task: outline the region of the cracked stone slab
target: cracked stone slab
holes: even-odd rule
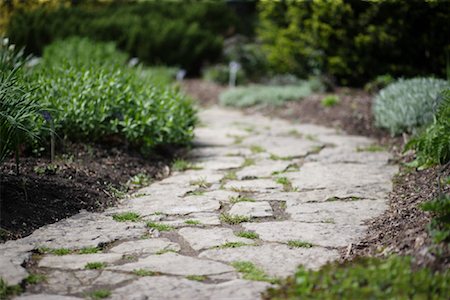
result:
[[[142,216],[147,216],[152,215],[156,212],[168,215],[185,215],[193,213],[214,211],[220,209],[220,201],[212,200],[205,196],[186,196],[188,197],[173,199],[159,198],[148,198],[139,203],[135,202],[131,204],[125,205],[118,209],[117,212],[122,212],[133,211],[138,212]]]
[[[37,229],[34,233],[23,240],[32,245],[36,248],[40,247],[57,248],[80,249],[86,247],[95,247],[101,244],[110,243],[119,239],[130,239],[137,238],[148,231],[143,223],[115,222],[112,218],[100,213],[81,212],[81,213],[55,223]]]
[[[358,164],[348,164],[344,163],[328,164],[323,164],[319,162],[308,162],[303,165],[298,172],[292,173],[286,173],[285,176],[292,181],[292,184],[301,190],[316,189],[322,189],[329,188],[336,189],[344,187],[358,187],[366,185],[375,185],[378,187],[388,187],[390,191],[391,183],[391,177],[397,172],[397,167],[392,166],[372,167],[368,168],[366,165]]]
[[[349,163],[370,164],[386,165],[391,157],[389,153],[384,151],[376,152],[366,152],[362,151],[358,152],[355,147],[355,149],[350,149],[347,147],[335,147],[333,148],[327,148],[323,149],[320,153],[308,156],[305,159],[306,162],[315,161],[319,161],[322,163]]]
[[[237,261],[250,261],[264,270],[268,274],[272,276],[283,277],[294,274],[300,264],[301,265],[311,269],[317,269],[328,262],[340,258],[338,250],[330,250],[322,247],[302,248],[291,248],[286,245],[272,244],[266,244],[259,246],[245,246],[237,248],[217,249],[206,250],[198,256],[202,258],[206,258],[223,262],[230,263]]]
[[[10,257],[6,257],[2,256],[0,258],[0,278],[2,278],[10,285],[15,285],[19,284],[22,280],[28,276],[28,272],[21,265],[16,262],[14,262],[14,259]]]
[[[94,254],[71,254],[62,256],[52,255],[47,255],[42,258],[39,262],[38,266],[41,267],[51,268],[70,269],[84,269],[85,265],[92,262],[113,263],[117,262],[122,259],[122,255],[115,253],[96,253]]]
[[[223,178],[223,174],[214,170],[208,170],[189,170],[182,172],[177,173],[163,180],[159,183],[163,192],[165,184],[166,193],[168,189],[167,185],[173,185],[184,186],[188,187],[192,186],[192,182],[199,181],[205,181],[212,184],[217,183]],[[196,166],[203,167],[199,164],[195,163]]]
[[[64,294],[71,294],[86,291],[89,287],[90,283],[98,277],[100,276],[101,271],[97,270],[91,270],[77,271],[71,272],[67,270],[54,270],[46,273],[46,279],[43,283],[43,288],[47,293]]]
[[[374,142],[374,140],[366,137],[361,136],[347,135],[333,134],[330,134],[326,135],[318,135],[317,138],[322,142],[336,146],[345,147],[349,147],[353,149],[357,148],[358,147],[364,147],[372,145]]]
[[[225,170],[238,168],[243,164],[245,160],[243,157],[235,156],[224,156],[222,157],[216,157],[204,159],[194,160],[195,164],[205,169],[206,170]],[[219,180],[221,179],[220,177]]]
[[[228,182],[224,185],[225,189],[234,190],[257,191],[274,190],[280,190],[282,189],[282,185],[275,182],[274,180],[270,179],[255,179],[253,180],[248,180],[236,181],[238,180],[230,181]]]
[[[178,244],[174,243],[169,240],[165,238],[151,238],[153,239],[136,240],[132,241],[124,242],[110,249],[109,252],[123,254],[134,254],[138,255],[147,254],[154,254],[162,250],[170,250],[179,251],[180,247]]]
[[[222,156],[248,156],[252,154],[251,150],[247,148],[241,147],[232,148],[230,147],[198,147],[200,148],[195,148],[190,151],[187,156],[191,158],[202,158]]]
[[[193,143],[195,146],[202,147],[227,146],[233,145],[235,142],[234,136],[245,136],[249,134],[246,131],[234,128],[197,128],[195,131],[195,137]]]
[[[292,163],[289,161],[281,161],[267,160],[258,161],[255,165],[246,167],[236,173],[236,175],[239,180],[265,177],[270,177],[275,172],[283,171]]]
[[[239,202],[233,205],[230,210],[229,213],[231,215],[236,215],[252,217],[268,217],[273,216],[273,212],[272,208],[269,203],[264,201],[259,201],[261,202]]]
[[[253,244],[253,240],[245,238],[237,237],[230,228],[213,228],[209,229],[195,228],[182,228],[178,232],[191,246],[195,250],[200,250],[218,246],[222,245],[229,242],[240,242],[248,244]]]
[[[366,226],[355,226],[342,224],[316,223],[305,223],[290,221],[281,221],[277,222],[251,223],[243,223],[243,227],[247,230],[254,231],[260,236],[260,239],[271,242],[280,242],[285,243],[291,240],[299,240],[311,243],[314,245],[325,247],[343,247],[348,246],[349,243],[354,243],[363,238],[366,232]]]
[[[229,202],[229,199],[232,197],[236,197],[240,194],[239,193],[231,191],[223,190],[216,190],[212,191],[209,191],[204,193],[203,195],[209,199],[224,202]]]
[[[260,135],[262,136],[253,136],[248,138],[244,140],[243,144],[250,146],[253,145],[257,145],[261,147],[266,151],[276,156],[283,157],[283,158],[290,157],[302,157],[317,150],[317,146],[318,148],[324,145],[315,141],[306,140],[300,140],[297,138],[292,137],[272,136],[269,138],[266,136]]]
[[[212,226],[221,224],[218,213],[193,213],[191,214],[183,216],[186,217],[182,219],[177,216],[170,216],[164,220],[160,221],[162,223],[173,226],[174,227],[182,227],[194,225],[197,226],[208,225],[212,225]],[[189,221],[197,221],[200,223],[198,224],[189,224],[188,220]]]
[[[307,222],[319,222],[343,224],[356,225],[363,224],[363,221],[374,218],[382,214],[387,208],[386,200],[355,200],[353,201],[330,201],[318,203],[297,203],[287,202],[286,212],[290,215],[290,219],[294,221]]]
[[[132,271],[136,269],[142,269],[165,274],[188,276],[186,275],[209,275],[226,273],[235,271],[232,267],[219,262],[191,257],[169,252],[159,255],[152,255],[140,259],[136,262],[129,263],[118,266],[109,267],[108,270]]]
[[[130,284],[113,291],[111,299],[116,300],[122,300],[126,299],[130,300],[153,299],[157,300],[162,299],[184,299],[188,300],[227,299],[245,299],[247,300],[260,299],[260,294],[272,285],[262,282],[250,281],[238,279],[218,284],[208,284],[181,278],[162,276],[156,277],[145,277],[135,281]]]

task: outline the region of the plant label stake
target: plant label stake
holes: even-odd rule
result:
[[[186,70],[182,69],[181,69],[177,72],[176,76],[176,80],[178,81],[182,81],[184,78],[186,74]]]
[[[55,158],[55,142],[54,131],[55,131],[53,119],[48,111],[43,111],[42,114],[43,118],[48,122],[50,123],[51,129],[50,133],[51,137],[51,146],[50,144],[51,150],[50,148],[51,154],[51,162],[53,162]]]
[[[234,61],[231,61],[229,64],[229,86],[231,87],[235,87],[236,85],[236,81],[237,73],[241,66],[240,65],[240,64]]]

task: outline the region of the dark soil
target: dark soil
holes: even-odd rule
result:
[[[341,102],[331,107],[323,107],[320,100],[328,94],[315,94],[300,101],[291,101],[280,107],[251,107],[244,111],[248,113],[260,112],[266,115],[287,119],[296,122],[312,123],[337,128],[349,134],[368,136],[377,140],[381,144],[387,146],[393,154],[395,159],[401,166],[401,171],[394,179],[394,188],[389,197],[389,209],[382,215],[368,222],[368,234],[360,243],[349,249],[342,249],[342,259],[347,260],[366,255],[381,256],[392,254],[407,255],[413,256],[417,265],[426,265],[436,269],[450,268],[450,245],[434,245],[430,237],[427,228],[432,216],[418,207],[420,203],[434,199],[439,193],[437,179],[440,175],[444,177],[450,175],[448,168],[442,175],[440,166],[420,171],[402,166],[413,159],[413,154],[402,154],[404,143],[409,136],[392,137],[389,133],[374,126],[374,118],[372,112],[372,96],[364,91],[356,89],[339,88],[331,94],[339,96]],[[202,104],[207,106],[218,103],[218,92],[223,91],[223,87],[214,87],[213,83],[198,81],[193,81],[183,84],[184,89]],[[442,193],[450,193],[450,185],[442,187]]]
[[[20,176],[16,175],[14,160],[4,163],[0,169],[0,240],[15,239],[31,234],[34,230],[42,226],[76,214],[82,209],[93,211],[99,211],[116,203],[117,199],[134,186],[127,184],[130,178],[138,174],[145,174],[151,179],[156,179],[168,175],[168,158],[152,154],[148,159],[138,153],[124,148],[96,145],[72,144],[65,144],[65,154],[57,156],[53,163],[47,158],[27,157],[20,159]]]

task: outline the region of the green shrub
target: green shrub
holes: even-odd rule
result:
[[[280,73],[293,73],[301,77],[319,72],[334,77],[339,84],[361,85],[381,74],[391,74],[396,77],[434,74],[445,77],[445,56],[450,50],[448,42],[450,28],[447,24],[450,16],[450,8],[445,1],[369,1],[338,0],[332,1],[312,0],[310,1],[259,1],[259,24],[257,29],[258,37],[262,40],[264,49],[268,54],[268,60],[271,68]]]
[[[384,88],[395,81],[394,76],[393,78],[390,74],[386,74],[384,75],[380,75],[376,77],[372,80],[364,85],[364,90],[370,93],[374,93]]]
[[[332,107],[336,105],[340,102],[340,98],[338,96],[334,95],[330,95],[325,97],[321,99],[321,105],[324,107]]]
[[[416,153],[416,160],[414,164],[419,167],[425,167],[438,164],[444,164],[450,161],[450,89],[449,89],[442,92],[440,96],[443,100],[439,100],[440,104],[433,123],[415,137],[406,145],[405,150],[415,149]]]
[[[142,74],[141,69],[133,69],[111,65],[107,67],[102,67],[94,61],[91,65],[86,61],[80,64],[80,59],[73,62],[69,57],[60,59],[65,62],[62,68],[47,62],[51,61],[51,56],[44,56],[42,65],[30,78],[38,87],[33,94],[34,98],[49,107],[53,110],[52,116],[56,132],[59,136],[74,140],[95,142],[102,141],[117,137],[127,140],[132,146],[147,149],[164,144],[187,144],[193,136],[193,127],[196,121],[195,114],[191,101],[172,88],[159,83],[153,84],[151,74]],[[88,46],[75,50],[80,53],[79,58],[88,57],[87,53],[97,44],[84,41]],[[44,54],[58,53],[65,48],[58,45]],[[106,46],[100,43],[100,48]],[[110,57],[114,56],[112,51]]]
[[[119,3],[119,1],[100,1],[84,1],[73,7],[67,3],[54,7],[43,5],[33,9],[23,10],[16,10],[13,14],[7,27],[8,36],[13,37],[15,43],[21,46],[26,46],[27,53],[41,54],[45,46],[58,39],[63,39],[74,35],[87,37],[99,41],[115,41],[120,49],[148,64],[161,64],[182,67],[190,72],[197,73],[204,62],[212,62],[218,59],[220,55],[224,35],[232,33],[239,27],[241,22],[223,1],[136,1]]]
[[[381,90],[375,99],[373,109],[376,125],[380,127],[386,128],[393,134],[398,134],[405,131],[410,132],[423,125],[429,124],[433,119],[437,105],[439,100],[438,95],[440,91],[450,86],[449,83],[443,80],[430,78],[415,78],[406,80],[401,79]]]
[[[256,105],[269,105],[278,106],[283,104],[287,101],[298,100],[307,96],[318,90],[318,86],[311,81],[305,81],[301,84],[293,86],[270,86],[256,85],[245,87],[240,87],[228,90],[222,93],[219,97],[221,104],[227,106],[246,107]]]
[[[443,195],[431,201],[422,204],[421,207],[424,211],[432,212],[434,215],[429,226],[428,225],[430,234],[433,238],[436,243],[446,242],[450,242],[450,194],[446,194],[448,195]]]
[[[446,299],[450,292],[450,287],[448,283],[450,279],[450,274],[448,270],[442,273],[433,272],[425,268],[416,270],[412,268],[410,259],[406,257],[394,257],[386,259],[366,258],[343,264],[331,263],[316,271],[299,268],[294,277],[289,277],[283,281],[280,287],[269,289],[264,298],[269,299]]]
[[[216,65],[214,65],[210,67],[205,68],[203,71],[203,76],[202,76],[205,80],[218,83],[223,85],[227,85],[229,82],[229,69],[228,65],[220,64]],[[239,85],[244,83],[245,81],[245,75],[241,69],[240,68],[237,72],[236,77],[236,84]]]

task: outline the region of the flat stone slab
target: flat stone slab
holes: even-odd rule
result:
[[[235,191],[238,190],[253,191],[258,192],[256,191],[275,190],[280,190],[282,189],[282,185],[275,182],[274,180],[270,179],[256,179],[254,180],[245,180],[239,181],[235,180],[227,182],[224,186],[226,189]]]
[[[239,202],[233,205],[230,210],[229,213],[231,215],[236,215],[252,217],[268,217],[273,216],[273,212],[272,208],[268,202],[260,201],[262,202]]]
[[[317,269],[328,262],[339,258],[339,252],[336,250],[330,250],[322,247],[302,248],[291,248],[286,245],[274,244],[266,244],[259,246],[245,246],[237,248],[217,249],[206,250],[199,255],[199,257],[229,263],[237,261],[249,261],[263,269],[268,274],[272,276],[282,277],[292,275],[296,270],[299,265],[312,269]]]
[[[370,165],[374,164],[381,165],[386,165],[391,157],[390,153],[383,151],[377,152],[357,151],[358,148],[340,147],[336,147],[334,148],[329,148],[323,149],[320,153],[308,156],[305,160],[306,162],[315,161],[319,161],[322,163],[357,163],[361,164]]]
[[[56,295],[44,294],[30,294],[28,295],[22,295],[18,297],[17,297],[13,299],[20,300],[80,300],[85,299],[71,296]]]
[[[259,235],[260,239],[271,242],[279,242],[286,243],[291,240],[298,240],[311,243],[314,245],[325,247],[344,247],[356,242],[364,236],[366,228],[365,226],[359,226],[343,225],[324,223],[305,223],[289,221],[281,221],[277,222],[251,223],[243,223],[243,227],[247,230],[254,231]]]
[[[164,299],[193,299],[197,300],[222,299],[234,299],[238,300],[243,299],[249,300],[260,299],[260,294],[268,288],[270,284],[264,282],[250,281],[237,279],[218,284],[208,284],[181,278],[161,276],[155,277],[145,277],[135,281],[128,285],[114,290],[111,299],[116,300],[128,299],[130,300],[153,299],[157,300]]]
[[[181,218],[178,216],[170,216],[161,221],[161,223],[169,225],[178,228],[178,227],[195,226],[200,226],[211,225],[213,226],[221,224],[218,213],[194,213],[183,216],[185,218]],[[191,223],[193,222],[198,223],[198,224]]]
[[[197,251],[223,245],[223,244],[231,242],[239,242],[249,244],[253,244],[253,240],[239,237],[236,236],[231,229],[227,228],[213,228],[209,229],[195,228],[181,228],[178,233],[190,244],[193,249]]]
[[[122,255],[115,253],[97,253],[93,254],[72,254],[60,256],[54,255],[47,255],[42,258],[39,262],[38,266],[40,267],[62,269],[70,269],[74,270],[79,269],[85,269],[86,264],[94,262],[101,262],[107,264],[117,262],[122,259]]]
[[[225,170],[239,168],[244,162],[244,158],[239,156],[224,156],[222,157],[216,157],[199,160],[195,160],[195,164],[207,170]]]
[[[118,245],[110,249],[109,252],[123,254],[133,254],[137,255],[148,254],[154,254],[160,251],[164,250],[168,250],[179,251],[180,247],[178,244],[174,243],[169,240],[165,238],[150,238],[152,239],[137,240],[125,242]]]
[[[268,177],[272,176],[274,172],[284,171],[292,162],[288,161],[278,160],[280,161],[274,160],[263,160],[259,161],[254,165],[246,167],[236,173],[236,175],[239,180],[246,179],[260,178],[264,177]]]
[[[109,270],[116,270],[132,272],[133,270],[140,269],[166,274],[187,276],[188,275],[210,275],[226,273],[235,271],[232,267],[219,262],[191,257],[169,252],[159,255],[151,255],[145,258],[141,258],[136,262],[129,263],[118,266],[106,268]]]
[[[19,264],[14,262],[12,258],[0,256],[0,278],[2,278],[6,281],[8,285],[16,285],[20,283],[24,278],[28,276],[28,272]]]
[[[290,215],[290,219],[294,221],[307,222],[320,222],[341,224],[358,225],[363,224],[363,221],[371,219],[383,213],[387,208],[386,201],[382,200],[351,200],[347,201],[330,201],[319,203],[297,203],[287,202],[286,212]]]

